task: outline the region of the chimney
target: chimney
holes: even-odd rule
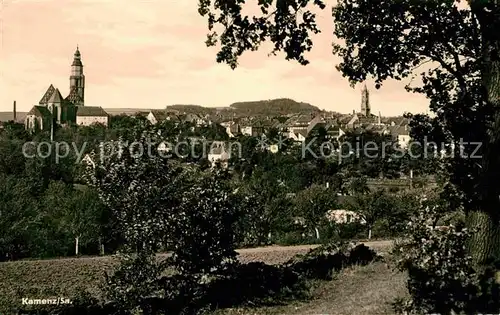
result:
[[[379,126],[381,123],[381,113],[379,110],[378,121]]]
[[[355,110],[353,108],[353,114],[355,114]]]
[[[16,106],[16,102],[14,99],[13,104],[13,121],[16,122],[17,122],[17,117]]]

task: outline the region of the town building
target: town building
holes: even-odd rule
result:
[[[231,156],[230,152],[231,151],[226,148],[226,144],[223,142],[217,141],[212,143],[210,147],[209,152],[207,158],[209,162],[210,162],[212,167],[214,167],[219,163],[222,168],[228,168],[228,163]]]
[[[51,128],[53,124],[64,125],[74,125],[74,124],[86,126],[96,123],[108,125],[108,114],[100,107],[93,107],[85,106],[85,76],[83,72],[83,65],[79,49],[77,46],[71,66],[69,94],[64,98],[59,89],[55,87],[51,84],[37,105],[33,106],[26,116],[25,121],[25,127],[30,130],[34,131],[39,130],[47,130]]]
[[[90,126],[94,124],[101,124],[107,126],[108,124],[108,115],[103,108],[99,107],[81,106],[76,106],[76,125],[81,126]]]

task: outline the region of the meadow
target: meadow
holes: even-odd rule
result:
[[[308,313],[347,314],[387,314],[392,312],[391,303],[405,293],[405,275],[394,270],[390,260],[386,258],[382,261],[372,263],[366,266],[354,266],[346,268],[337,274],[332,281],[312,281],[308,299],[297,300],[287,304],[267,307],[246,307],[215,310],[215,314],[304,314]],[[71,298],[85,291],[96,297],[100,296],[100,285],[104,283],[104,273],[113,271],[118,262],[117,256],[106,256],[102,257],[90,257],[37,260],[28,260],[0,263],[0,312],[21,306],[22,298],[43,298],[56,297]],[[282,264],[298,254],[303,254],[318,245],[305,245],[301,246],[273,246],[238,250],[241,263],[262,262],[269,264]],[[391,245],[390,241],[374,241],[364,243],[385,257]],[[166,258],[167,254],[159,254],[158,259]]]

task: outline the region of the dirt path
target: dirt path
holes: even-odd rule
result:
[[[382,315],[395,314],[391,304],[397,298],[403,296],[406,291],[404,274],[393,271],[390,267],[382,263],[378,263],[363,267],[354,267],[344,271],[333,281],[325,283],[322,287],[318,288],[315,293],[315,299],[299,306],[291,307],[281,310],[280,314],[305,315],[310,314],[339,315]]]

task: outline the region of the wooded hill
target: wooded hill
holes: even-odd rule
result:
[[[319,108],[308,103],[300,102],[290,99],[284,98],[279,99],[267,100],[256,101],[238,102],[231,104],[230,107],[243,114],[252,115],[261,115],[272,116],[292,114],[297,113],[301,113],[318,112],[321,110]]]
[[[241,102],[236,102],[225,108],[214,108],[197,105],[173,105],[167,106],[167,109],[172,110],[176,110],[182,112],[197,114],[212,114],[226,110],[233,115],[240,116],[276,116],[300,113],[304,113],[317,112],[321,111],[319,108],[308,103],[300,102],[291,99],[283,98],[278,99]]]

